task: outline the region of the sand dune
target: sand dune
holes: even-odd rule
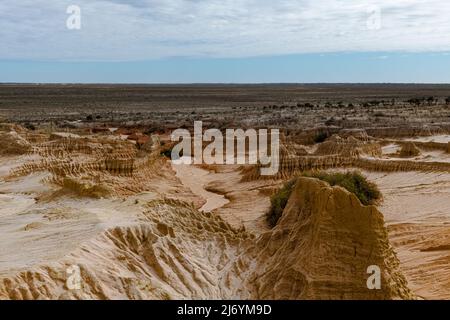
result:
[[[290,200],[285,214],[277,227],[256,238],[246,231],[234,229],[216,215],[201,212],[182,202],[171,200],[155,200],[146,204],[134,223],[108,228],[57,260],[1,277],[0,296],[4,298],[17,299],[73,298],[80,299],[214,299],[250,298],[255,299],[324,299],[328,298],[367,299],[413,298],[412,294],[407,288],[405,280],[398,269],[398,261],[388,242],[382,215],[373,207],[363,207],[355,197],[343,189],[327,187],[325,183],[306,178],[300,180]],[[366,285],[366,268],[372,264],[379,265],[383,273],[383,290],[369,290]],[[81,272],[81,289],[71,290],[67,288],[67,276],[65,272],[72,265],[79,265]],[[347,259],[351,260],[354,267],[349,269]],[[358,261],[354,260],[354,252],[358,252]],[[312,198],[313,193],[320,197]]]

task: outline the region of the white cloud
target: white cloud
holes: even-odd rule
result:
[[[142,60],[161,57],[180,56],[235,57],[317,52],[362,51],[450,51],[450,2],[443,0],[386,0],[372,1],[342,0],[130,0],[17,0],[0,2],[0,59],[119,60]],[[66,29],[66,8],[72,4],[80,6],[82,11],[82,28],[78,31]],[[368,28],[368,21],[377,17],[373,15],[372,5],[380,8],[380,28]]]

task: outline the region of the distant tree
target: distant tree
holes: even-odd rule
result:
[[[317,143],[321,143],[325,141],[329,136],[330,135],[326,132],[319,132],[314,138],[314,142]]]
[[[36,128],[32,123],[28,122],[27,122],[24,124],[25,128],[26,128],[33,131],[37,129]]]
[[[446,105],[449,105],[450,103],[450,97],[447,97],[445,100]]]
[[[420,98],[412,98],[406,101],[406,102],[410,104],[411,105],[413,105],[420,106],[421,104],[424,100],[424,98],[418,99]]]

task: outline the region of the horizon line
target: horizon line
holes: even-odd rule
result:
[[[15,85],[37,85],[35,86],[44,85],[109,85],[113,86],[117,85],[132,86],[178,86],[182,85],[193,86],[203,85],[208,86],[208,85],[215,86],[226,86],[241,85],[246,86],[259,85],[263,86],[264,85],[450,85],[450,82],[241,82],[179,82],[175,83],[167,82],[126,82],[52,82],[4,82],[0,81],[0,86]]]

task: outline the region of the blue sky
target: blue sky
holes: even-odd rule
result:
[[[234,58],[161,58],[156,60],[133,62],[72,62],[0,61],[1,78],[3,82],[30,82],[44,83],[48,82],[77,83],[216,83],[278,83],[295,82],[300,83],[341,82],[426,83],[450,83],[450,56],[446,53],[376,53],[346,53],[306,54],[268,57]]]
[[[0,82],[127,83],[212,83],[323,82],[403,82],[450,83],[450,2],[443,0],[280,0],[58,0],[18,0],[0,2]],[[66,8],[75,4],[80,10],[80,29],[67,29],[67,20],[72,17]]]

